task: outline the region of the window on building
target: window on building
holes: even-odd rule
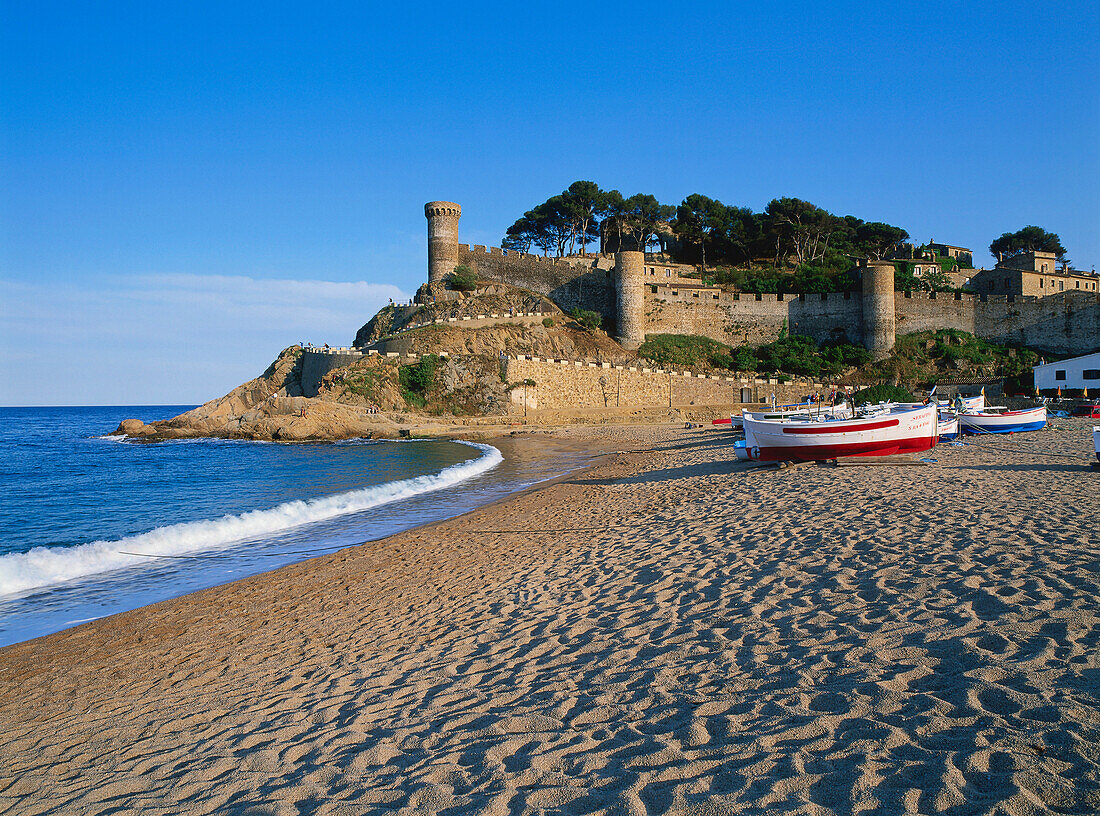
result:
[[[1048,264],[1045,263],[1041,265],[1041,270],[1044,274],[1048,271]]]
[[[1080,281],[1075,281],[1075,288],[1079,289],[1080,287]]]
[[[1064,283],[1063,281],[1059,281],[1059,291],[1064,291]]]
[[[1100,380],[1100,369],[1085,369],[1082,374],[1082,378],[1085,380]]]
[[[1039,283],[1040,288],[1044,288],[1044,279],[1041,279],[1040,278]]]
[[[1055,381],[1066,381],[1066,370],[1055,370]]]
[[[666,276],[667,277],[671,277],[671,270],[665,270]]]
[[[741,388],[740,401],[742,403],[752,403],[752,392],[751,388]]]

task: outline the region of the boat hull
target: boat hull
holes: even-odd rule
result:
[[[1007,411],[1003,413],[964,413],[959,415],[960,430],[966,434],[1013,433],[1040,430],[1046,426],[1047,415],[1045,406],[1021,411]]]
[[[745,417],[746,445],[751,458],[761,461],[775,461],[790,460],[817,461],[839,457],[883,455],[924,452],[933,448],[937,441],[937,419],[935,405],[859,419],[822,422],[757,420],[749,416]]]
[[[959,434],[959,423],[957,418],[953,416],[949,418],[941,417],[938,421],[938,439],[941,441],[950,441],[956,439]]]
[[[734,430],[743,430],[743,421],[745,413],[757,418],[774,419],[787,419],[799,417],[823,416],[831,418],[847,418],[852,414],[846,401],[833,405],[805,403],[789,406],[783,406],[779,409],[756,412],[743,412],[742,415],[733,415],[729,421]],[[725,424],[725,420],[716,420],[711,424]]]
[[[1100,426],[1094,426],[1093,431],[1094,448],[1096,453],[1096,457],[1099,462],[1100,460]]]

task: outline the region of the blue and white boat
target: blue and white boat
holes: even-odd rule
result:
[[[957,416],[952,412],[940,409],[938,413],[938,435],[939,441],[950,441],[956,439],[959,434],[959,421]]]
[[[1045,405],[1034,408],[1014,411],[999,407],[990,407],[980,411],[964,412],[958,415],[960,430],[967,434],[1010,433],[1039,430],[1045,427],[1047,420],[1047,411]]]
[[[1100,426],[1093,426],[1093,438],[1097,461],[1100,461]]]

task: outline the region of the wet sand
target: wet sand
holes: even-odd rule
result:
[[[729,435],[668,428],[576,428],[556,433],[618,449],[595,468],[449,521],[0,650],[0,812],[27,813],[630,813],[1093,813],[1100,807],[1100,473],[1090,468],[1091,425],[1083,420],[1055,420],[1055,430],[935,448],[930,465],[750,470],[735,461]]]

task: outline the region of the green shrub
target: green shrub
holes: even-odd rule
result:
[[[638,351],[639,355],[663,367],[706,368],[753,372],[783,373],[811,377],[837,375],[852,367],[857,367],[869,361],[871,355],[864,348],[841,341],[833,341],[819,346],[812,338],[795,335],[787,335],[785,327],[779,339],[771,343],[755,347],[749,345],[732,348],[705,337],[685,335],[649,335]]]
[[[553,327],[554,323],[553,318],[549,317],[545,317],[542,321],[542,325],[547,328]]]
[[[857,405],[868,404],[876,404],[882,402],[891,402],[912,403],[918,401],[914,395],[903,387],[886,384],[880,384],[857,391],[852,398],[853,404]]]
[[[638,354],[662,367],[675,367],[690,368],[698,366],[706,366],[718,368],[728,368],[729,348],[709,338],[698,336],[670,334],[647,335],[646,340],[639,348]]]
[[[457,265],[451,274],[447,276],[447,282],[450,288],[459,291],[471,291],[477,288],[478,282],[478,275],[466,265]]]
[[[422,356],[417,363],[399,367],[399,381],[404,399],[410,404],[420,407],[425,405],[428,393],[434,383],[436,374],[440,361],[440,357],[432,354]]]
[[[601,327],[603,322],[603,317],[599,312],[574,308],[567,314],[589,332]]]

